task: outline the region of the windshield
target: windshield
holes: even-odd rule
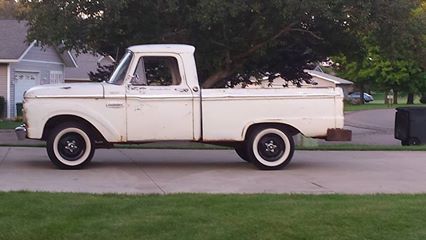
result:
[[[111,77],[108,82],[108,83],[117,85],[121,85],[123,82],[126,76],[126,73],[133,55],[134,54],[130,51],[128,51],[121,60],[119,64],[115,70],[114,71]]]

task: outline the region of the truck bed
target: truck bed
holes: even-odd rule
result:
[[[308,137],[312,137],[321,138],[327,136],[327,129],[336,128],[343,128],[343,91],[339,88],[285,88],[281,89],[203,89],[202,94],[202,129],[204,141],[244,141],[246,129],[251,125],[257,123],[278,123],[287,124],[297,129],[304,135]]]

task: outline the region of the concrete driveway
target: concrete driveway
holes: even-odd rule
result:
[[[353,131],[353,138],[351,143],[356,144],[379,145],[401,145],[400,141],[394,138],[394,125],[396,109],[378,109],[376,110],[372,110],[358,111],[345,113],[345,127]]]
[[[296,151],[293,161],[286,169],[277,171],[261,171],[241,160],[232,150],[152,150],[120,149],[98,150],[89,168],[82,170],[56,170],[48,159],[44,148],[25,148],[1,147],[0,152],[0,190],[4,191],[17,190],[74,192],[147,194],[154,193],[159,194],[189,192],[218,193],[308,193],[312,194],[335,193],[426,193],[426,152],[354,152],[306,151]]]
[[[345,128],[352,130],[352,141],[348,142],[340,142],[343,143],[353,144],[376,145],[401,145],[400,141],[394,138],[394,125],[396,109],[378,109],[376,110],[369,110],[349,112],[345,112]],[[336,142],[328,142],[321,140],[317,141],[321,144],[336,144]]]

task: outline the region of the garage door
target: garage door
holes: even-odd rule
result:
[[[34,86],[36,86],[39,81],[39,73],[35,72],[15,72],[15,103],[21,103],[23,100],[23,96],[24,92]]]

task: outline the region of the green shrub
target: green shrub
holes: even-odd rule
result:
[[[423,94],[420,99],[420,101],[422,104],[426,104],[426,94]]]

